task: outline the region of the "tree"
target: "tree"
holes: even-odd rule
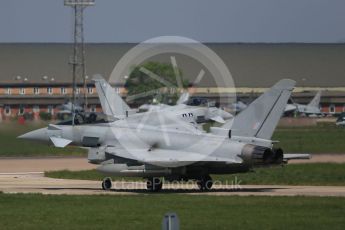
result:
[[[154,62],[151,61],[135,67],[133,69],[127,80],[125,87],[126,87],[128,91],[128,95],[135,95],[139,94],[148,93],[148,96],[142,96],[141,98],[151,99],[156,98],[157,102],[167,103],[171,100],[171,103],[175,103],[179,95],[178,85],[177,81],[177,77],[175,74],[174,67],[170,64],[166,63]],[[178,74],[181,78],[182,84],[184,88],[188,87],[188,80],[183,79],[182,71],[177,68]],[[169,84],[164,84],[160,81],[151,77],[147,74],[147,70],[148,71],[154,74],[164,81],[168,82]],[[164,90],[169,93],[162,95]],[[157,91],[157,93],[153,95],[152,91]]]

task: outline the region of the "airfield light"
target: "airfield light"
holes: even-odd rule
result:
[[[65,6],[91,6],[95,4],[95,0],[65,0],[64,3]]]

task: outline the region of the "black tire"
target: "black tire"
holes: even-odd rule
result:
[[[149,178],[147,181],[147,190],[151,191],[152,192],[157,192],[161,190],[162,188],[163,183],[161,179],[157,177],[152,177],[154,178]]]
[[[104,178],[102,184],[102,189],[105,190],[110,190],[112,187],[112,182],[111,178],[107,177],[108,178]]]
[[[211,189],[213,184],[212,178],[208,175],[201,177],[197,182],[197,184],[200,190],[203,191],[207,191]]]

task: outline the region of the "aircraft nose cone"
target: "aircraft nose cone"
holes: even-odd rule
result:
[[[42,128],[42,129],[35,130],[24,134],[16,138],[28,140],[41,141],[47,141],[48,139],[47,133],[46,132],[46,128]]]

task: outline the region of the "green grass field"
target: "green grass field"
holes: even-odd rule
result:
[[[47,125],[46,123],[28,123],[24,125],[20,125],[14,122],[8,123],[2,122],[0,125],[0,157],[26,156],[69,156],[67,155],[79,156],[85,154],[85,150],[78,148],[72,147],[68,147],[63,149],[50,146],[43,144],[17,139],[16,137],[30,131],[43,127]]]
[[[263,184],[267,185],[271,184],[280,185],[326,185],[345,186],[345,164],[319,163],[313,164],[301,164],[287,165],[283,167],[265,168],[256,169],[256,171],[243,174],[223,175],[212,175],[213,180],[221,181],[223,183],[231,184],[231,182],[236,180],[242,182],[239,184]],[[67,171],[60,171],[46,172],[45,175],[49,177],[57,178],[72,179],[95,180],[101,180],[105,177],[95,170],[88,170],[84,171],[79,171],[75,172]],[[114,177],[113,180],[127,180],[132,181],[143,180],[140,178],[128,178]]]
[[[261,168],[256,170],[252,173],[239,174],[231,175],[217,175],[213,176],[214,180],[225,181],[233,181],[237,176],[237,180],[241,180],[241,184],[258,184],[291,185],[322,185],[345,186],[345,164],[323,163],[314,163],[312,164],[295,164],[287,165],[283,167],[265,168]]]
[[[281,147],[285,152],[298,153],[304,152],[311,153],[345,153],[345,127],[338,127],[334,124],[324,123],[326,124],[319,124],[314,127],[302,127],[280,128],[277,129],[274,134],[272,140],[277,140],[281,142],[275,145]]]
[[[32,229],[36,230],[43,229],[153,229],[161,229],[161,221],[165,213],[173,211],[178,214],[182,229],[307,229],[343,229],[345,225],[345,198],[290,197],[252,197],[224,196],[199,196],[167,194],[169,195],[106,196],[69,196],[61,195],[57,196],[41,195],[12,195],[0,194],[0,229]]]
[[[280,141],[274,147],[281,147],[285,152],[294,153],[345,153],[345,141],[341,141],[345,139],[345,127],[338,127],[333,123],[320,123],[316,126],[294,127],[278,127],[273,135],[272,140]],[[206,131],[208,131],[212,123],[203,126]]]

